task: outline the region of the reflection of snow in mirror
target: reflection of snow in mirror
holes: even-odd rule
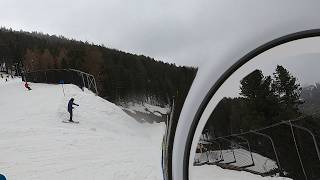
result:
[[[214,179],[223,180],[290,180],[289,178],[279,177],[264,177],[249,173],[250,172],[231,171],[227,171],[217,166],[203,165],[205,166],[196,166],[192,168],[194,172],[190,177],[191,180],[216,180]]]

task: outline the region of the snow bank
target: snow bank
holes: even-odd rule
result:
[[[48,180],[65,179],[89,179],[150,180],[157,180],[162,179],[161,166],[161,143],[164,130],[164,124],[139,123],[130,117],[117,106],[95,95],[89,91],[82,92],[79,88],[73,85],[64,85],[65,97],[61,85],[40,84],[30,83],[32,90],[28,92],[19,78],[8,82],[0,81],[0,112],[1,116],[0,143],[1,154],[0,161],[0,173],[12,180],[29,179],[44,179]],[[67,102],[71,97],[75,97],[75,102],[81,105],[74,109],[74,120],[80,121],[80,125],[60,122],[69,118],[66,110]]]
[[[125,105],[127,106],[126,107],[122,107],[122,109],[129,111],[133,113],[137,112],[148,113],[146,114],[152,113],[158,116],[161,116],[161,114],[167,114],[169,112],[169,108],[167,107],[162,107],[156,106],[146,103],[142,104],[134,103],[129,103]]]

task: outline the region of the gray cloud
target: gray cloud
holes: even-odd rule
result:
[[[295,11],[305,11],[304,16],[319,16],[319,13],[314,13],[318,7],[314,6],[314,10],[300,1],[288,0],[281,1],[275,0],[264,1],[248,0],[239,1],[225,0],[103,0],[35,0],[31,1],[1,0],[0,25],[19,30],[36,31],[41,31],[45,33],[63,35],[67,37],[106,45],[108,47],[139,54],[143,54],[157,59],[182,65],[199,65],[214,59],[216,53],[230,42],[234,41],[240,35],[254,35],[261,32],[271,24],[281,23],[284,19],[292,18],[299,19],[301,15],[295,17]]]

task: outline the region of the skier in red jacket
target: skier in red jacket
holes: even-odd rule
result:
[[[31,89],[28,83],[27,84],[27,80],[25,83],[25,87],[29,90],[31,90]]]

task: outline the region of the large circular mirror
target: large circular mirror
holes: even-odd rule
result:
[[[195,132],[190,152],[189,165],[189,179],[193,180],[232,179],[263,179],[268,176],[274,179],[320,179],[320,71],[320,37],[307,37],[280,44],[261,53],[245,63],[227,78],[212,97],[202,114]]]

